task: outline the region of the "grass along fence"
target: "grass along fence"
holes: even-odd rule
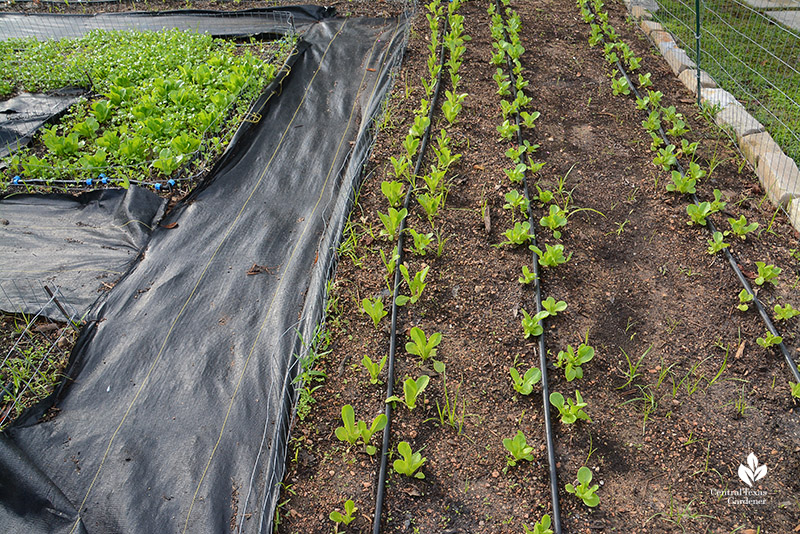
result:
[[[654,19],[664,26],[698,66],[698,70],[707,72],[718,86],[732,94],[754,118],[760,122],[786,154],[796,162],[800,162],[800,68],[800,0],[657,0],[657,9],[652,9]]]

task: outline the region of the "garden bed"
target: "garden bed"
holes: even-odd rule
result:
[[[721,254],[708,254],[710,234],[701,225],[688,225],[687,199],[665,190],[671,174],[654,165],[643,115],[631,97],[614,96],[602,47],[589,47],[589,32],[573,2],[550,0],[542,4],[511,2],[522,19],[523,64],[531,110],[542,113],[524,138],[540,146],[534,157],[546,164],[535,176],[536,184],[576,210],[559,240],[543,227],[534,228],[545,243],[563,245],[571,261],[542,273],[542,294],[567,302],[567,309],[547,321],[544,334],[551,363],[562,350],[585,342],[595,347],[594,359],[584,365],[584,379],[567,382],[562,369],[549,368],[550,389],[571,397],[579,389],[592,422],[563,425],[551,406],[564,532],[789,532],[800,524],[800,496],[796,478],[800,426],[788,383],[793,377],[777,349],[760,347],[766,329],[754,310],[738,311],[740,284]],[[497,128],[503,121],[494,75],[492,39],[486,2],[466,2],[460,10],[468,36],[458,92],[468,93],[455,126],[449,126],[440,112],[433,117],[433,133],[447,127],[462,158],[451,170],[447,204],[434,223],[444,244],[441,257],[433,246],[424,257],[405,253],[410,274],[429,266],[426,287],[418,303],[399,309],[395,395],[402,395],[402,379],[430,375],[430,382],[413,412],[397,402],[393,415],[388,482],[382,519],[383,532],[519,532],[552,512],[539,385],[528,398],[513,390],[508,368],[538,366],[537,342],[523,337],[522,310],[535,311],[532,289],[517,282],[531,258],[527,247],[497,247],[512,224],[505,195],[513,188],[506,175],[508,142],[501,140]],[[389,352],[389,317],[374,325],[363,309],[364,298],[389,300],[385,262],[395,245],[379,235],[388,206],[380,184],[395,179],[390,157],[397,156],[424,92],[419,80],[427,77],[428,20],[419,14],[405,62],[341,248],[339,268],[329,294],[327,333],[317,368],[327,378],[307,383],[293,431],[284,488],[276,517],[279,532],[330,532],[336,526],[327,516],[351,498],[357,508],[347,532],[371,532],[379,460],[336,438],[344,404],[368,424],[384,410],[385,384],[371,384],[362,356],[378,361]],[[745,240],[725,237],[751,284],[758,275],[757,261],[783,268],[777,284],[756,287],[771,317],[774,304],[798,304],[797,233],[764,197],[755,177],[641,34],[627,20],[623,5],[609,4],[610,22],[643,63],[640,72],[651,72],[652,89],[663,92],[663,106],[675,106],[689,126],[688,141],[699,141],[696,162],[709,173],[698,185],[700,200],[712,200],[716,188],[728,205],[712,219],[721,230],[729,230],[728,216],[760,224]],[[443,334],[435,356],[446,364],[446,377],[404,349],[413,327]],[[723,493],[748,489],[736,474],[751,452],[770,471],[752,490],[767,492],[752,505]],[[593,509],[563,490],[584,464],[592,470],[600,503]],[[425,458],[422,480],[403,476],[392,469],[401,440]],[[509,468],[503,439],[513,437],[521,429],[533,449],[533,459]],[[798,319],[777,322],[785,344],[795,354]],[[408,223],[417,232],[431,231],[426,216],[415,202]],[[436,410],[447,403],[455,406],[454,427]],[[535,221],[549,211],[534,202]]]

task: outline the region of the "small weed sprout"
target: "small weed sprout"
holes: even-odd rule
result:
[[[397,449],[402,458],[394,461],[393,466],[396,472],[413,478],[424,479],[425,475],[417,470],[425,463],[426,458],[422,457],[421,452],[412,452],[409,442],[401,441],[398,445]]]
[[[565,485],[565,490],[569,493],[573,494],[582,499],[585,505],[589,507],[596,507],[599,503],[599,498],[595,492],[600,488],[597,484],[590,486],[593,477],[590,468],[583,466],[578,470],[577,477],[577,486],[569,483]]]

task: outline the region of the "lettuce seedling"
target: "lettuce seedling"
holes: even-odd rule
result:
[[[548,311],[550,316],[556,316],[560,312],[564,311],[567,307],[567,303],[564,301],[556,301],[553,297],[549,297],[543,301],[542,300],[542,305],[545,310]]]
[[[387,356],[384,356],[380,361],[376,363],[371,360],[368,355],[365,354],[362,360],[362,363],[369,373],[370,375],[370,383],[375,384],[379,383],[379,377],[381,372],[385,365],[387,360]]]
[[[355,518],[354,514],[358,509],[352,500],[348,499],[344,504],[345,515],[344,515],[338,511],[331,511],[328,517],[337,524],[336,529],[338,533],[338,524],[349,525]]]
[[[536,111],[530,113],[523,111],[520,114],[521,119],[522,117],[523,124],[526,128],[531,129],[535,128],[535,123],[536,119],[540,116],[540,112]],[[521,89],[519,86],[518,88],[520,91]]]
[[[370,455],[374,455],[376,451],[375,447],[369,444],[372,436],[376,433],[384,429],[387,423],[387,418],[385,414],[380,414],[376,416],[369,428],[363,420],[355,421],[354,411],[352,406],[348,404],[342,407],[342,416],[343,426],[336,428],[335,433],[336,437],[341,441],[345,441],[353,445],[360,439],[364,445],[365,451]]]
[[[665,132],[672,137],[679,137],[685,134],[689,131],[684,121],[679,119],[674,119],[672,122],[673,126]]]
[[[514,227],[504,232],[504,236],[506,237],[506,241],[500,243],[496,246],[511,245],[523,245],[531,239],[530,228],[530,224],[527,220],[522,222],[516,222]]]
[[[434,235],[433,233],[421,234],[412,229],[409,229],[408,232],[413,238],[414,246],[413,252],[418,255],[426,256],[426,248],[431,242]]]
[[[436,357],[437,352],[436,348],[441,342],[442,334],[438,332],[434,333],[428,339],[423,330],[417,327],[413,327],[410,332],[411,342],[406,343],[405,347],[407,352],[421,357],[423,362],[430,358]]]
[[[786,306],[782,307],[780,305],[776,304],[774,308],[774,311],[776,315],[776,320],[788,320],[800,314],[800,310],[794,309],[791,304],[786,304]]]
[[[379,323],[383,317],[387,315],[388,311],[384,309],[384,305],[381,297],[376,297],[373,301],[368,298],[364,298],[362,301],[362,306],[363,312],[369,315],[373,322],[375,327],[378,328]]]
[[[404,279],[409,287],[411,294],[410,296],[398,295],[396,301],[397,305],[402,306],[409,302],[414,305],[419,299],[423,291],[427,284],[425,281],[430,267],[426,266],[415,274],[412,279],[407,268],[404,264],[401,264],[399,268]]]
[[[652,111],[646,120],[642,122],[642,126],[647,130],[652,133],[657,132],[661,126],[660,116],[658,111]],[[652,98],[651,103],[652,105]]]
[[[501,139],[506,140],[511,140],[520,128],[515,123],[511,123],[507,118],[501,125],[497,126],[497,131],[501,134]],[[507,110],[504,109],[504,116],[506,112],[511,113],[516,110],[509,109]],[[506,100],[501,102],[506,103]]]
[[[659,165],[663,170],[667,171],[677,163],[677,159],[674,153],[675,145],[669,144],[667,147],[659,149],[659,153],[653,160],[653,164],[658,167]]]
[[[625,95],[629,95],[631,91],[629,83],[627,79],[624,76],[620,78],[612,78],[612,93],[616,96],[621,94]]]
[[[758,228],[759,224],[755,222],[748,224],[745,216],[741,215],[739,219],[729,218],[727,219],[731,227],[733,234],[745,241],[747,234],[754,231]]]
[[[438,170],[443,173],[462,158],[462,154],[454,154],[446,144],[450,141],[447,137],[445,141],[441,141],[442,137],[441,136],[436,139],[440,141],[438,147],[434,146],[433,148],[438,160]],[[442,134],[446,135],[446,131],[442,130]]]
[[[565,490],[569,493],[573,494],[582,499],[585,504],[589,507],[596,507],[599,503],[599,498],[596,493],[600,486],[596,484],[590,487],[589,485],[592,480],[592,472],[588,467],[583,466],[578,470],[577,477],[577,486],[569,483],[565,485]]]
[[[649,73],[643,74],[638,74],[639,88],[644,89],[648,87],[652,86],[651,75],[650,71]]]
[[[507,465],[503,472],[507,472],[507,467],[514,467],[521,460],[533,461],[533,454],[534,448],[527,445],[526,439],[522,431],[519,430],[514,438],[503,438],[503,446],[508,450],[510,454],[507,458]]]
[[[526,172],[528,170],[528,166],[524,163],[517,163],[513,168],[509,169],[504,169],[505,174],[508,176],[509,180],[513,183],[522,183]]]
[[[425,475],[421,472],[416,471],[425,463],[426,458],[422,457],[421,452],[412,453],[412,450],[408,442],[403,441],[398,444],[397,451],[403,457],[394,461],[393,466],[396,472],[413,478],[424,479]]]
[[[688,225],[699,224],[703,226],[707,224],[706,218],[715,212],[712,208],[710,203],[706,201],[696,204],[689,204],[687,207],[687,212],[691,219],[687,223]]]
[[[753,294],[749,293],[746,289],[742,289],[739,293],[738,296],[740,304],[736,307],[741,311],[746,311],[750,308],[747,303],[752,302],[754,298]]]
[[[400,402],[406,405],[412,411],[416,406],[418,396],[427,386],[429,382],[429,376],[423,374],[416,380],[408,377],[403,383],[404,399],[397,396],[392,396],[386,399],[386,402]]]
[[[395,181],[383,181],[381,184],[381,191],[386,197],[392,207],[397,207],[402,203],[403,199],[404,186],[401,182]]]
[[[426,193],[417,195],[416,198],[419,203],[423,208],[427,215],[429,222],[433,223],[433,219],[437,214],[443,200],[444,194],[443,192],[438,195],[431,195]]]
[[[790,391],[792,398],[796,399],[800,399],[800,382],[797,383],[789,382],[790,387]]]
[[[694,142],[690,143],[685,139],[681,139],[681,147],[679,150],[681,154],[690,157],[694,155],[699,145],[699,142]]]
[[[707,252],[712,255],[730,246],[729,244],[724,242],[724,234],[718,231],[715,231],[712,236],[708,241],[709,246]]]
[[[585,344],[581,344],[576,352],[569,344],[566,351],[559,351],[556,361],[554,365],[558,368],[564,368],[566,381],[571,381],[577,378],[583,378],[583,370],[581,366],[593,359],[595,352],[592,346]]]
[[[379,249],[379,253],[381,257],[383,263],[387,270],[388,274],[387,278],[393,274],[397,263],[399,259],[398,247],[396,245],[392,250],[391,254],[387,258],[387,256],[382,249]],[[388,288],[391,290],[391,286]]]
[[[511,210],[512,222],[515,222],[515,210],[519,210],[521,215],[523,215],[528,212],[529,203],[523,194],[521,194],[516,190],[512,190],[505,194],[506,203],[502,208]]]
[[[532,530],[528,528],[526,524],[523,524],[524,529],[526,534],[554,534],[553,530],[549,528],[551,524],[551,517],[547,514],[545,514],[540,521],[535,523]]]
[[[468,95],[466,93],[458,94],[448,90],[445,92],[446,100],[442,104],[442,110],[448,123],[452,125],[455,121],[462,108],[462,104]]]
[[[764,348],[768,348],[771,346],[780,344],[784,339],[780,336],[774,335],[767,330],[763,338],[761,337],[757,338],[757,343]]]
[[[391,207],[389,207],[388,214],[384,214],[378,211],[378,215],[384,226],[385,227],[379,231],[381,236],[389,238],[389,240],[394,241],[397,239],[397,233],[402,221],[408,214],[408,210],[404,208],[399,211]]]
[[[561,393],[557,392],[550,393],[549,402],[558,409],[561,417],[561,422],[565,424],[570,424],[574,423],[579,419],[585,420],[591,422],[590,417],[583,410],[588,404],[584,402],[578,390],[575,391],[576,398],[574,402],[570,397],[565,400]]]
[[[408,157],[402,154],[398,159],[391,155],[390,159],[394,173],[398,180],[401,180],[408,177],[408,172],[410,161]]]
[[[550,203],[553,199],[553,192],[549,190],[542,190],[538,185],[536,186],[538,193],[538,199],[540,203],[545,204]]]
[[[696,193],[696,180],[688,175],[682,175],[678,170],[673,170],[671,174],[672,179],[672,183],[667,184],[666,187],[667,191],[674,192],[678,192],[684,194],[692,194]]]
[[[540,336],[543,332],[543,326],[540,324],[541,320],[549,316],[549,312],[543,310],[537,313],[533,316],[530,316],[527,311],[521,308],[520,309],[523,314],[522,324],[525,340],[531,336]]]
[[[529,248],[537,254],[539,263],[541,266],[548,267],[554,267],[567,262],[572,257],[572,253],[565,257],[563,253],[564,251],[564,247],[561,243],[554,246],[545,243],[546,249],[545,253],[539,248],[532,245]]]
[[[527,265],[522,266],[522,274],[518,280],[521,284],[527,285],[536,280],[536,274],[530,271]]]
[[[541,380],[542,375],[540,370],[536,367],[532,367],[525,372],[524,376],[521,376],[515,367],[510,367],[509,372],[512,379],[514,389],[519,393],[523,395],[530,395],[533,389],[533,386]]]
[[[767,282],[777,286],[777,279],[782,269],[772,265],[766,265],[765,262],[757,262],[756,263],[758,271],[758,275],[755,280],[755,283],[760,286]]]
[[[549,215],[541,218],[539,224],[552,230],[554,238],[559,239],[561,236],[561,232],[557,229],[567,225],[568,220],[566,211],[555,204],[551,204],[549,210]]]

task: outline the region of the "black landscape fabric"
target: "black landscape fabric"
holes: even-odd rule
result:
[[[372,123],[380,111],[405,45],[407,19],[328,19],[311,24],[302,37],[308,46],[294,64],[281,93],[268,101],[261,120],[245,133],[206,185],[181,204],[156,227],[140,261],[96,304],[76,348],[69,371],[72,381],[59,393],[57,417],[44,423],[25,415],[6,431],[0,443],[0,523],[6,532],[270,532],[284,464],[287,434],[296,395],[292,382],[299,372],[297,357],[306,355],[323,312],[326,280],[334,264],[334,253],[371,140]]]
[[[0,102],[0,158],[6,157],[20,147],[26,145],[35,132],[46,123],[64,112],[73,104],[84,91],[78,89],[74,90],[64,90],[50,94],[39,94],[21,93],[8,100]]]
[[[128,269],[148,240],[152,230],[163,212],[165,201],[148,190],[133,186],[128,190],[108,190],[88,192],[77,196],[62,194],[34,195],[30,194],[16,195],[0,201],[0,311],[33,314],[41,312],[48,317],[65,320],[53,303],[43,310],[41,305],[49,299],[42,286],[60,288],[62,303],[82,316],[105,290],[109,289]]]

